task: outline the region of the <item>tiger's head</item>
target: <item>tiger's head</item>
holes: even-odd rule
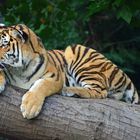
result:
[[[13,67],[21,67],[29,61],[31,60],[29,59],[34,59],[34,57],[40,53],[45,53],[45,50],[39,38],[31,29],[24,25],[20,24],[13,26],[0,26],[0,63],[3,64],[9,65]]]

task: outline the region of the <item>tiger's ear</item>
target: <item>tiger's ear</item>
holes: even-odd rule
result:
[[[23,31],[17,30],[16,29],[12,31],[12,35],[14,38],[18,38],[21,39],[21,40],[24,44],[28,39],[28,35]]]
[[[28,37],[27,32],[26,34],[23,30],[22,32],[22,36],[25,42],[28,40]]]

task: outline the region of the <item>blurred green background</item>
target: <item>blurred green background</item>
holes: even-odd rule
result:
[[[35,31],[42,39],[46,49],[64,49],[67,45],[72,44],[79,43],[96,49],[102,53],[109,58],[126,72],[131,78],[134,82],[138,90],[140,90],[140,0],[77,0],[0,0],[0,21],[7,25],[11,25],[20,23],[24,23]]]

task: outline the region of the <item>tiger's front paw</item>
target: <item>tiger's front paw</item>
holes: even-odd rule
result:
[[[35,93],[29,92],[27,92],[22,98],[22,103],[20,107],[21,109],[22,114],[24,118],[31,119],[35,117],[40,113],[44,100],[44,98],[40,96]]]

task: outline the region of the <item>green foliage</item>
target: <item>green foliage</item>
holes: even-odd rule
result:
[[[128,23],[130,23],[133,15],[130,8],[127,6],[123,6],[119,12],[118,11],[117,18],[122,18],[123,19]]]
[[[96,13],[103,12],[101,11],[106,11],[113,12],[114,14],[118,19],[121,18],[127,22],[128,23],[130,23],[132,20],[132,18],[135,18],[136,13],[139,12],[140,12],[139,7],[140,9],[140,2],[137,0],[134,1],[130,0],[91,0],[91,3],[88,8],[89,12],[88,11],[88,16],[90,16]]]
[[[57,1],[53,0],[52,1],[48,0],[44,0],[40,1],[36,0],[7,0],[6,2],[0,5],[1,12],[4,18],[5,25],[19,24],[17,23],[24,23],[34,30],[42,39],[47,49],[56,48],[62,49],[65,48],[68,44],[79,43],[84,43],[88,36],[95,33],[93,29],[89,31],[88,26],[91,22],[92,25],[91,18],[96,20],[96,16],[103,12],[108,14],[108,16],[113,16],[118,19],[122,18],[124,20],[128,23],[132,23],[132,20],[138,23],[136,19],[137,15],[140,11],[139,9],[140,5],[139,1],[135,2],[130,0],[91,0],[87,1],[77,0],[78,1],[70,0],[69,2],[65,0],[61,0]]]
[[[59,1],[53,0],[8,0],[6,1],[0,2],[0,15],[2,15],[4,19],[4,23],[7,25],[11,25],[20,23],[24,23],[35,31],[40,37],[43,41],[44,45],[47,49],[64,49],[67,45],[72,44],[78,43],[93,47],[105,54],[109,58],[123,69],[130,74],[131,72],[136,80],[140,75],[139,73],[140,69],[140,56],[140,6],[140,1],[138,0],[132,1],[134,0],[91,0],[87,1],[81,0],[57,0]]]
[[[35,1],[29,0],[20,0],[22,1],[14,0],[7,0],[7,1],[3,7],[1,7],[2,9],[2,13],[4,17],[4,20],[7,25],[10,25],[20,23],[24,23],[37,32],[42,39],[47,49],[48,48],[57,48],[61,49],[65,47],[67,45],[72,43],[81,42],[81,38],[79,37],[78,30],[75,28],[77,23],[76,22],[76,18],[78,18],[78,15],[75,8],[75,3],[68,3],[68,2],[64,0],[56,1],[51,1],[47,0],[47,1],[42,0],[44,1],[33,0]]]

